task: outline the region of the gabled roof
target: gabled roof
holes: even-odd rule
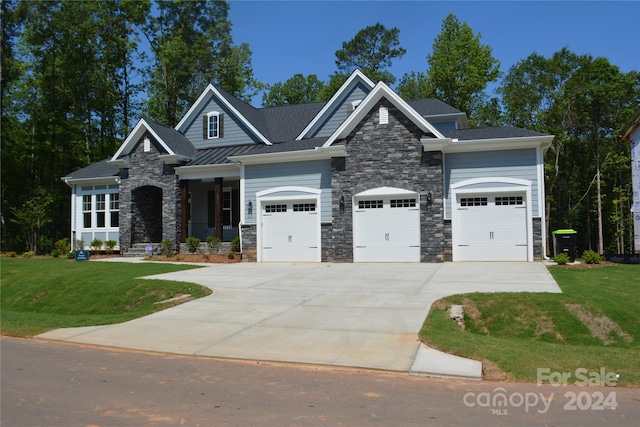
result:
[[[349,134],[363,119],[381,98],[385,98],[406,116],[426,134],[432,134],[437,138],[445,138],[440,132],[398,95],[383,82],[379,82],[365,98],[356,109],[338,128],[329,138],[324,146],[327,147],[337,140],[346,138]]]
[[[326,115],[329,114],[336,105],[343,101],[343,99],[359,82],[370,88],[374,88],[374,83],[363,73],[358,69],[356,69],[341,87],[308,124],[296,138],[298,140],[304,139],[307,135],[314,127],[318,123],[325,118]]]
[[[195,149],[191,143],[184,135],[172,128],[164,125],[159,124],[148,119],[142,118],[137,124],[111,159],[112,162],[118,162],[121,157],[128,155],[145,133],[149,132],[160,145],[167,155],[189,158],[194,154]]]
[[[179,123],[175,126],[177,131],[185,133],[187,126],[195,120],[195,116],[200,112],[211,97],[215,97],[262,142],[268,145],[272,144],[264,133],[268,128],[261,113],[254,107],[245,103],[218,87],[209,84],[190,108]]]

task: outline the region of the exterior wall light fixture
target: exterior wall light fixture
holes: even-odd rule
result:
[[[249,217],[252,217],[253,209],[253,205],[251,200],[250,199],[247,205],[247,212]]]
[[[339,208],[340,214],[344,214],[345,212],[345,200],[344,195],[341,195],[339,203]]]
[[[426,197],[426,202],[427,206],[431,206],[433,202],[433,197],[431,192],[427,192]]]

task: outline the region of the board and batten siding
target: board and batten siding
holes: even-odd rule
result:
[[[341,101],[337,103],[332,111],[327,112],[326,117],[314,126],[309,135],[311,137],[330,137],[340,125],[345,121],[352,110],[352,102],[363,100],[371,90],[362,83],[358,83],[347,93]]]
[[[523,179],[531,181],[532,216],[540,216],[540,210],[538,205],[539,187],[537,169],[537,153],[535,148],[530,149],[461,153],[451,153],[445,155],[445,218],[450,219],[451,215],[452,203],[450,189],[451,185],[468,179],[498,177]],[[493,184],[477,184],[470,188],[487,188]],[[509,185],[499,184],[501,188]]]
[[[194,146],[198,149],[229,146],[234,145],[246,144],[259,142],[250,130],[243,124],[213,96],[210,96],[209,101],[200,109],[192,122],[188,124],[185,135]],[[224,114],[223,122],[223,138],[207,139],[203,138],[203,116],[212,111],[216,111]]]
[[[321,190],[321,221],[332,221],[331,164],[331,160],[319,160],[288,163],[283,163],[245,166],[245,184],[244,207],[250,200],[257,210],[256,193],[262,191],[279,187],[286,187],[291,186],[312,188]],[[276,197],[300,196],[305,193],[278,192],[269,196]],[[245,218],[245,224],[255,224],[257,215],[253,214],[251,218]]]

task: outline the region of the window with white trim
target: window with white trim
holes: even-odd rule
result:
[[[119,227],[119,193],[113,193],[109,195],[110,227]]]
[[[383,200],[359,200],[358,203],[358,208],[361,209],[370,209],[383,208]]]
[[[296,204],[293,204],[293,211],[296,212],[315,212],[316,210],[316,204],[314,203],[300,203]]]
[[[416,207],[416,200],[414,199],[394,199],[390,200],[390,207],[393,208],[414,207]]]
[[[380,106],[379,111],[379,124],[381,125],[385,125],[389,123],[389,117],[388,108],[384,106]]]
[[[215,139],[222,138],[223,134],[223,114],[217,111],[211,111],[206,114],[203,118],[203,139]]]
[[[496,197],[495,200],[495,205],[498,206],[519,205],[523,205],[523,197],[521,196],[502,196],[500,197]]]
[[[461,207],[482,206],[487,206],[487,198],[485,197],[470,197],[468,198],[461,198],[460,201],[460,205]]]
[[[82,201],[83,219],[83,228],[91,228],[92,224],[92,195],[83,195]]]
[[[287,205],[285,204],[275,204],[273,205],[266,205],[265,207],[265,211],[266,213],[270,213],[287,212]]]
[[[96,226],[100,228],[104,228],[106,224],[106,194],[96,194]]]

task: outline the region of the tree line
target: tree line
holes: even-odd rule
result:
[[[316,75],[296,74],[284,82],[265,84],[254,77],[249,44],[234,44],[228,17],[229,4],[223,1],[120,0],[105,2],[83,1],[2,1],[1,65],[2,205],[2,249],[48,252],[56,240],[69,235],[69,190],[59,177],[112,155],[141,115],[174,127],[209,82],[248,102],[261,91],[263,107],[328,100],[356,67],[374,81],[385,81],[407,100],[434,97],[468,114],[472,126],[517,126],[556,136],[545,158],[547,229],[576,228],[579,248],[619,254],[632,251],[632,238],[630,149],[621,136],[640,114],[640,72],[623,73],[606,58],[579,55],[563,47],[548,58],[534,52],[501,74],[499,61],[468,24],[447,15],[426,59],[424,70],[414,70],[398,79],[389,71],[393,63],[407,52],[400,44],[400,30],[377,23],[359,31],[335,52],[335,72],[324,80]],[[490,84],[497,88],[490,94],[487,89]]]

